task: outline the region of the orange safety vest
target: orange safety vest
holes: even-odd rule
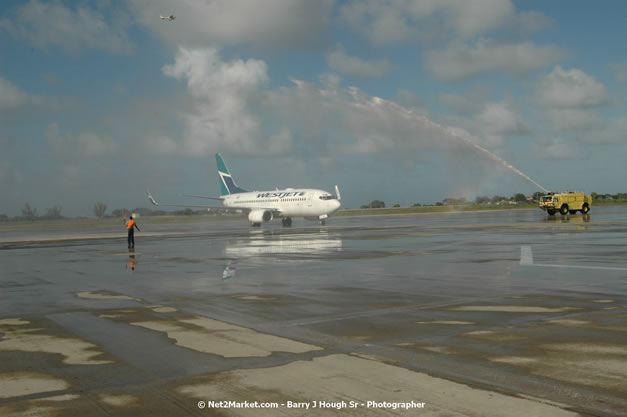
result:
[[[132,229],[135,223],[133,219],[129,219],[127,223],[127,229]]]

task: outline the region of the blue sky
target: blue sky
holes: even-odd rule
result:
[[[16,216],[27,201],[41,213],[55,205],[63,206],[63,215],[91,215],[94,202],[103,200],[110,209],[148,206],[144,190],[148,188],[162,201],[189,203],[183,194],[219,194],[213,154],[222,152],[238,184],[249,189],[312,187],[332,190],[337,183],[342,191],[344,206],[355,207],[377,198],[391,204],[433,203],[447,197],[530,194],[539,189],[475,147],[485,148],[550,190],[574,189],[604,193],[624,192],[627,127],[627,68],[625,2],[466,0],[420,0],[308,1],[304,0],[60,1],[4,1],[0,7],[0,213]],[[165,14],[177,15],[172,23],[158,18]]]

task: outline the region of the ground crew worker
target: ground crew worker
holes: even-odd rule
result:
[[[134,248],[134,228],[137,228],[138,231],[141,231],[134,220],[132,215],[130,215],[129,219],[126,223],[126,226],[128,230],[128,248]]]

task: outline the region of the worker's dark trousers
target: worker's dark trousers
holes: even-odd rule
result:
[[[128,247],[130,248],[134,248],[134,231],[132,228],[128,230]]]

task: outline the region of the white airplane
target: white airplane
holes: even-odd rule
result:
[[[171,15],[167,16],[160,16],[160,19],[163,20],[173,21],[175,20],[175,16],[174,15]]]
[[[276,217],[281,217],[283,227],[289,227],[292,223],[292,217],[302,217],[308,220],[318,221],[323,225],[330,214],[339,209],[341,196],[337,184],[335,188],[336,196],[322,190],[314,189],[301,189],[287,188],[282,190],[262,191],[249,192],[237,186],[232,177],[221,155],[216,153],[216,160],[221,191],[221,197],[207,197],[195,195],[189,197],[213,199],[222,201],[224,207],[200,206],[192,206],[188,205],[183,207],[201,207],[209,209],[236,209],[247,213],[251,226],[260,227],[261,223],[270,221]],[[148,191],[147,193],[152,205],[159,205]]]

